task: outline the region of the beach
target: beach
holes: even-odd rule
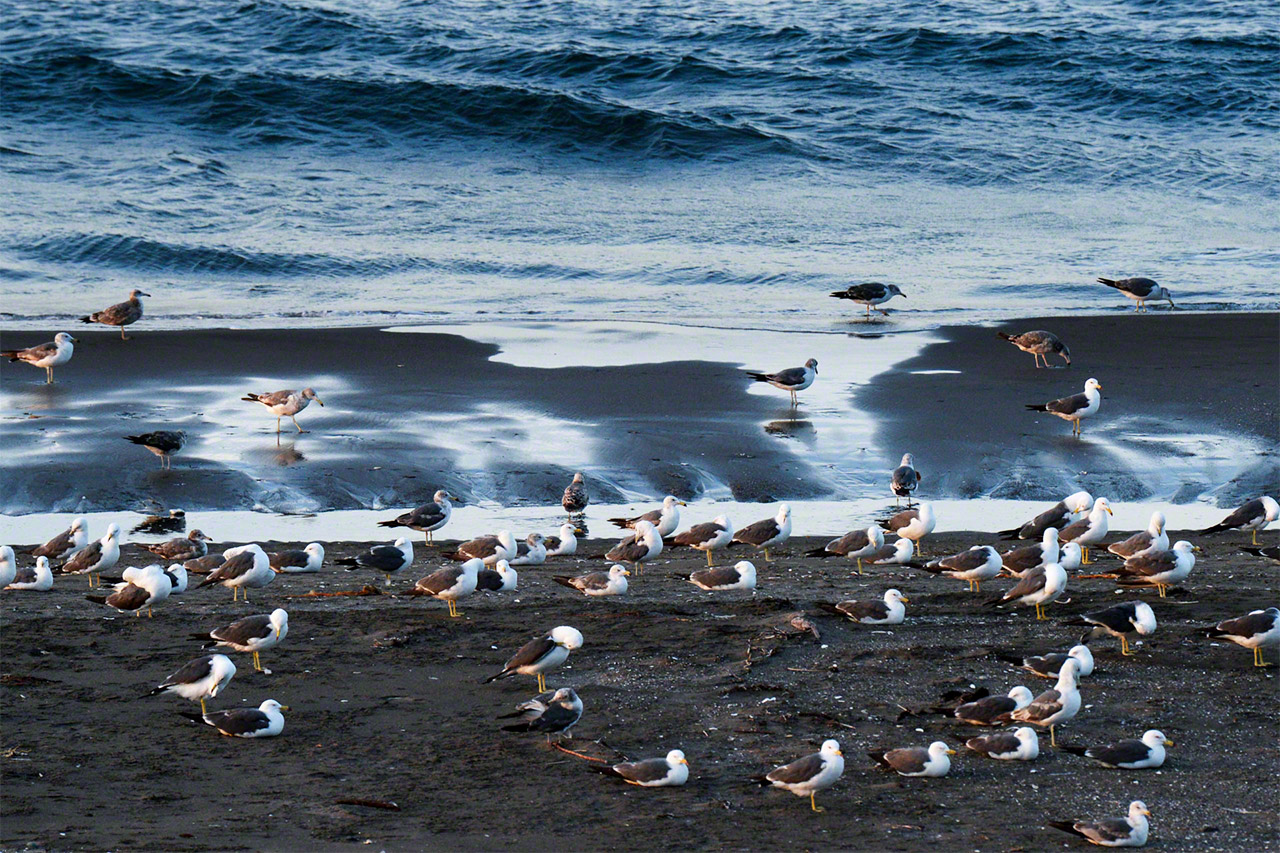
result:
[[[1039,624],[1030,610],[995,610],[978,605],[1012,581],[990,581],[974,596],[961,583],[909,569],[870,569],[859,579],[847,562],[798,556],[825,539],[795,539],[768,564],[750,553],[760,571],[757,592],[709,594],[674,576],[705,566],[701,553],[669,551],[645,567],[625,597],[591,601],[549,579],[600,566],[605,539],[581,543],[579,556],[521,569],[517,592],[464,598],[456,621],[441,602],[389,596],[309,598],[304,594],[386,586],[380,574],[334,570],[332,559],[361,551],[368,543],[330,543],[323,574],[285,576],[236,605],[221,587],[189,591],[145,618],[122,615],[87,601],[84,578],[59,578],[51,594],[5,593],[0,599],[5,721],[0,743],[6,786],[0,843],[7,848],[201,850],[240,849],[534,849],[570,845],[595,849],[831,847],[910,851],[1045,849],[1068,841],[1047,820],[1120,814],[1134,797],[1147,801],[1161,851],[1275,850],[1278,789],[1274,768],[1275,668],[1255,670],[1248,650],[1201,637],[1198,628],[1272,602],[1275,566],[1237,552],[1246,535],[1209,537],[1189,582],[1162,601],[1151,591],[1125,594],[1152,603],[1161,625],[1125,659],[1112,638],[1090,641],[1098,669],[1082,682],[1084,709],[1057,732],[1061,743],[1095,745],[1159,728],[1175,743],[1162,770],[1116,771],[1047,746],[1031,765],[978,759],[959,744],[979,731],[934,715],[897,720],[900,707],[928,706],[947,690],[981,684],[997,694],[1023,683],[1036,693],[1052,685],[997,659],[996,654],[1066,650],[1080,635],[1064,619],[1116,602],[1111,581],[1072,579],[1068,594]],[[561,623],[581,629],[586,642],[548,682],[576,687],[586,708],[568,748],[609,761],[686,751],[692,775],[684,788],[642,790],[588,772],[584,760],[550,749],[542,737],[500,732],[497,717],[536,692],[532,677],[483,684],[523,642]],[[144,694],[201,650],[191,634],[279,606],[290,612],[290,635],[262,658],[271,675],[255,674],[248,656],[232,653],[238,674],[210,707],[248,707],[272,697],[290,706],[283,737],[261,741],[232,740],[178,716],[199,706],[176,697]],[[750,784],[749,778],[813,750],[828,736],[840,740],[847,762],[843,779],[817,799],[827,812],[815,815],[803,799]],[[877,769],[864,750],[929,743],[938,738],[960,748],[946,779],[904,779]],[[891,628],[860,626],[816,610],[815,602],[879,596],[891,586],[909,595],[906,624]],[[995,539],[991,534],[959,532],[925,539],[933,556]],[[421,549],[415,566],[393,579],[391,591],[402,591],[441,562]],[[820,640],[791,628],[790,615],[804,611],[819,630]],[[126,545],[122,563],[139,563],[143,553]],[[397,811],[338,800],[395,803]]]

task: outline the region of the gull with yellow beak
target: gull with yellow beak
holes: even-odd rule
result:
[[[1094,378],[1089,378],[1085,384],[1084,391],[1081,393],[1050,401],[1044,404],[1026,404],[1028,410],[1050,413],[1073,423],[1073,437],[1082,435],[1081,420],[1097,413],[1100,405],[1102,385]]]
[[[839,744],[834,738],[824,741],[819,752],[808,755],[800,759],[777,768],[763,777],[757,777],[753,780],[764,786],[771,785],[788,791],[798,796],[810,796],[811,807],[814,812],[825,811],[816,805],[816,793],[834,785],[844,773],[844,758]]]
[[[882,766],[906,777],[941,777],[947,775],[951,768],[950,756],[957,753],[944,742],[936,740],[927,747],[915,747],[869,751],[868,755]]]
[[[680,786],[685,784],[689,775],[688,761],[681,750],[676,749],[668,752],[665,757],[608,765],[591,765],[590,770],[623,779],[627,783],[641,787],[653,787]]]
[[[208,633],[193,635],[197,639],[211,639],[215,641],[208,647],[223,646],[239,652],[252,654],[255,671],[271,674],[260,665],[260,652],[277,646],[286,636],[289,628],[287,611],[278,607],[272,613],[255,615],[243,618]]]
[[[288,706],[282,705],[274,699],[268,699],[257,708],[238,708],[199,714],[192,712],[181,712],[183,716],[196,721],[202,721],[206,724],[215,728],[224,736],[247,738],[272,737],[280,734],[284,726],[284,718],[281,712],[291,710]]]
[[[1146,844],[1149,833],[1149,822],[1150,812],[1142,801],[1135,800],[1130,805],[1126,818],[1108,818],[1098,821],[1051,821],[1048,826],[1078,836],[1098,846],[1117,847],[1141,847]]]
[[[321,406],[325,405],[312,388],[308,387],[300,391],[289,389],[265,393],[248,393],[242,400],[261,404],[277,417],[277,436],[281,430],[281,418],[289,416],[300,434],[305,432],[298,423],[295,416],[307,407],[313,399]]]
[[[1093,503],[1093,508],[1088,516],[1065,527],[1059,533],[1059,542],[1063,544],[1074,542],[1082,548],[1082,565],[1090,565],[1093,561],[1089,560],[1088,549],[1090,545],[1100,544],[1107,536],[1109,528],[1109,516],[1114,515],[1106,497],[1100,497]]]
[[[1123,739],[1113,744],[1095,747],[1061,746],[1065,751],[1091,759],[1106,767],[1120,769],[1153,769],[1161,767],[1165,763],[1166,753],[1165,747],[1174,745],[1161,731],[1152,729],[1145,732],[1141,739]]]
[[[539,693],[546,692],[545,673],[563,664],[571,651],[581,647],[584,640],[583,635],[575,628],[568,626],[559,626],[547,634],[525,644],[508,660],[500,672],[486,679],[487,683],[517,674],[537,676]]]

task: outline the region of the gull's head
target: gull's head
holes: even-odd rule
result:
[[[36,568],[37,574],[51,573],[51,568],[49,559],[45,556],[39,556],[37,560]]]
[[[119,526],[115,523],[111,523],[107,529],[104,539],[113,540],[119,537],[120,530]]]
[[[931,503],[929,502],[921,501],[918,505],[918,512],[921,520],[927,522],[934,517],[934,511]]]
[[[787,503],[782,503],[779,508],[777,515],[777,519],[780,521],[784,521],[791,517],[791,506]]]
[[[677,765],[689,765],[684,754],[681,750],[670,750],[666,757],[667,764],[674,766]]]
[[[634,530],[637,539],[651,540],[660,538],[657,532],[657,528],[653,523],[646,520],[640,520],[635,525]]]
[[[900,462],[900,466],[914,467],[914,457],[912,453],[904,453]]]
[[[1149,747],[1162,746],[1174,746],[1173,742],[1166,737],[1160,730],[1148,730],[1141,738],[1142,742]]]
[[[1157,510],[1152,513],[1148,530],[1152,536],[1158,536],[1164,529],[1166,525],[1166,517],[1161,511]]]
[[[1086,491],[1079,491],[1067,497],[1064,502],[1070,511],[1078,513],[1089,511],[1092,507],[1094,501],[1090,493]]]
[[[1096,391],[1101,391],[1102,387],[1096,378],[1089,378],[1085,384],[1085,391],[1087,392],[1091,390]]]
[[[1135,613],[1132,622],[1137,633],[1144,635],[1150,635],[1154,633],[1157,627],[1157,622],[1152,608],[1144,602],[1138,602],[1135,608]]]
[[[151,295],[139,289],[133,289],[130,293],[130,300],[136,300],[142,296],[150,297]]]
[[[1082,559],[1082,548],[1077,542],[1071,542],[1062,547],[1059,563],[1064,569],[1069,568],[1077,568],[1081,565]]]
[[[1264,506],[1265,514],[1265,518],[1268,523],[1276,520],[1280,515],[1280,504],[1273,498],[1265,495],[1260,498]]]
[[[210,695],[216,695],[222,684],[230,680],[236,674],[236,666],[228,656],[220,654],[210,655],[210,672],[214,676],[215,686]]]
[[[1068,656],[1078,662],[1078,675],[1088,675],[1092,673],[1094,666],[1094,660],[1091,652],[1087,646],[1080,644],[1071,648],[1068,652]]]
[[[1172,545],[1172,550],[1189,554],[1195,551],[1201,550],[1199,546],[1194,545],[1186,540],[1179,540]]]
[[[581,532],[574,524],[566,523],[560,526],[559,532],[561,539],[571,539],[575,538],[577,534]]]
[[[1058,539],[1058,529],[1053,526],[1046,528],[1042,537],[1042,545],[1048,547],[1057,543]]]
[[[677,498],[672,495],[667,495],[663,501],[663,505],[664,509],[670,509],[677,505],[682,506],[687,506],[686,502]]]
[[[572,481],[573,484],[577,484],[581,485],[584,481],[583,476],[580,472],[574,474]]]
[[[1027,687],[1019,685],[1011,689],[1007,695],[1016,702],[1019,709],[1025,707],[1031,703],[1034,697],[1031,692]]]
[[[14,549],[10,546],[5,545],[0,547],[0,563],[14,563],[15,559],[15,554]]]
[[[615,563],[610,569],[608,574],[612,580],[616,580],[620,578],[629,576],[630,572],[623,566]]]
[[[1162,286],[1161,288],[1161,296],[1167,301],[1171,308],[1176,308],[1176,307],[1172,299],[1172,294],[1170,290]]]
[[[805,362],[805,367],[811,369],[817,374],[818,361],[814,358],[810,358]]]
[[[85,517],[78,517],[71,523],[71,529],[73,532],[85,530],[87,529],[88,522]]]
[[[579,648],[583,645],[584,639],[582,634],[577,629],[570,626],[560,626],[553,629],[550,634],[550,637],[555,644],[563,647],[571,651]]]
[[[900,539],[894,544],[897,552],[896,557],[903,560],[909,560],[913,556],[915,547],[913,541],[904,537]]]
[[[258,710],[267,714],[278,713],[284,710],[289,710],[288,706],[285,706],[273,699],[268,699],[261,703]]]
[[[1069,368],[1071,364],[1071,356],[1069,348],[1059,340],[1054,342],[1053,346],[1054,350],[1063,358]]]
[[[820,749],[821,754],[828,757],[843,756],[838,740],[828,739],[823,742]]]
[[[448,504],[451,500],[455,500],[447,491],[442,489],[443,490],[437,490],[433,496],[433,502],[442,505]]]
[[[532,547],[535,547],[541,544],[544,540],[544,536],[540,533],[535,532],[526,537],[526,543]]]
[[[288,612],[282,608],[277,608],[269,615],[269,622],[275,630],[276,638],[279,639],[282,633],[288,630]]]
[[[1143,801],[1135,800],[1130,804],[1129,811],[1129,818],[1136,819],[1139,817],[1149,817],[1152,815]]]
[[[409,543],[408,537],[399,537],[393,544],[395,548],[404,549]]]
[[[57,347],[69,346],[77,342],[70,334],[64,332],[60,332],[55,335],[54,341]]]
[[[727,516],[728,515],[720,514],[713,520],[716,525],[727,530],[731,529],[731,525]]]
[[[928,748],[928,752],[932,760],[945,755],[953,755],[957,753],[947,743],[940,741],[934,741]]]
[[[756,575],[756,567],[750,561],[744,560],[736,563],[734,568],[743,580],[754,582]]]
[[[208,542],[213,541],[211,537],[208,536],[198,529],[193,529],[188,535],[187,539],[194,541],[204,541]]]
[[[323,407],[325,404],[317,395],[313,388],[307,387],[302,390],[301,394],[302,398],[314,400]]]
[[[889,284],[885,286],[887,295],[891,298],[894,294],[906,298],[906,296],[896,284]]]
[[[1061,666],[1059,673],[1059,681],[1069,680],[1073,685],[1079,676],[1080,668],[1079,661],[1074,658],[1068,658]]]
[[[1107,515],[1114,515],[1108,499],[1104,497],[1100,497],[1094,502],[1093,512],[1100,515],[1101,511],[1105,511]]]
[[[894,602],[907,602],[910,600],[897,589],[889,589],[884,595],[884,602],[891,604]]]
[[[504,529],[500,531],[495,535],[502,547],[509,551],[515,552],[517,548],[515,539],[513,535],[510,531]]]
[[[565,687],[556,690],[552,695],[550,699],[550,703],[562,703],[573,704],[578,701],[577,695],[573,688]]]
[[[509,581],[517,577],[517,573],[506,560],[499,560],[495,565],[495,570],[505,581]]]
[[[312,542],[305,546],[303,552],[322,561],[324,560],[325,550],[322,544],[317,542]]]
[[[1027,726],[1023,726],[1015,730],[1015,735],[1021,743],[1026,744],[1038,741],[1038,736],[1035,730]]]

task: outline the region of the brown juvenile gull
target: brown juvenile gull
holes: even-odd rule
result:
[[[733,529],[726,515],[720,515],[710,522],[694,525],[687,530],[672,537],[671,544],[679,546],[686,546],[706,552],[708,567],[712,566],[712,551],[727,547],[733,538]]]
[[[414,556],[412,544],[407,537],[400,537],[391,545],[375,545],[363,553],[353,557],[339,558],[335,563],[345,566],[349,572],[357,568],[367,568],[383,573],[389,584],[391,580],[391,575],[412,565]]]
[[[405,527],[424,532],[427,544],[432,542],[432,533],[447,524],[451,517],[453,500],[458,500],[443,490],[437,490],[433,496],[432,501],[400,515],[391,520],[379,522],[377,526],[390,528]]]
[[[1173,742],[1158,730],[1153,729],[1145,732],[1141,739],[1123,739],[1113,744],[1088,748],[1068,745],[1061,746],[1067,752],[1089,758],[1109,768],[1122,769],[1152,769],[1161,767],[1166,759],[1166,746],[1172,746]]]
[[[64,332],[55,334],[54,341],[23,349],[9,350],[0,350],[0,357],[7,358],[12,362],[24,362],[46,370],[46,384],[53,384],[53,368],[66,363],[73,357],[75,340],[72,336]]]
[[[792,407],[798,404],[797,392],[804,390],[811,386],[817,375],[817,359],[810,358],[803,367],[795,367],[772,373],[766,373],[747,371],[747,375],[757,382],[764,382],[790,393]]]
[[[88,542],[88,523],[86,517],[77,517],[72,523],[69,529],[57,535],[42,545],[31,550],[30,554],[36,557],[45,556],[54,562],[67,558],[86,546]]]
[[[125,440],[144,447],[160,458],[161,468],[171,468],[171,455],[181,450],[186,442],[186,431],[160,430],[137,435],[124,436]]]
[[[629,571],[623,566],[615,564],[606,572],[593,572],[579,576],[553,576],[553,581],[563,586],[577,590],[592,597],[623,595],[627,592]]]
[[[291,710],[288,706],[282,705],[274,699],[267,699],[257,709],[245,708],[238,708],[199,714],[192,712],[179,712],[185,717],[208,725],[215,728],[224,736],[247,738],[270,737],[279,735],[284,727],[284,718],[281,712]]]
[[[135,288],[131,292],[127,301],[113,305],[105,309],[80,318],[81,322],[86,324],[99,323],[107,325],[120,327],[122,340],[128,340],[124,327],[138,321],[143,315],[143,306],[139,297],[144,296],[150,297],[151,295]]]
[[[1124,559],[1151,552],[1167,551],[1169,547],[1169,538],[1166,529],[1166,520],[1164,514],[1158,510],[1153,512],[1147,529],[1134,534],[1122,541],[1108,546],[1107,551]]]
[[[891,476],[891,490],[895,496],[895,503],[902,497],[907,497],[909,508],[911,505],[911,498],[918,486],[921,476],[915,467],[913,454],[907,453],[902,456],[899,467],[893,470]]]
[[[281,420],[285,415],[291,418],[299,434],[307,432],[300,427],[295,416],[306,408],[311,400],[315,400],[321,407],[325,405],[313,389],[308,387],[298,391],[289,389],[260,394],[256,393],[248,393],[242,400],[261,404],[277,417],[277,435],[281,430]]]
[[[1051,746],[1056,746],[1056,725],[1073,718],[1081,708],[1082,700],[1077,687],[1078,681],[1079,663],[1074,659],[1068,659],[1062,665],[1055,687],[1040,694],[1029,704],[1012,712],[1010,716],[1014,721],[1031,723],[1041,727],[1048,727],[1051,735]]]
[[[1026,404],[1026,410],[1049,413],[1072,423],[1073,435],[1078,436],[1082,434],[1081,421],[1097,413],[1100,406],[1102,385],[1094,378],[1089,378],[1085,384],[1083,392],[1066,397],[1050,401],[1044,404]]]
[[[1280,608],[1271,607],[1264,610],[1254,610],[1245,616],[1221,621],[1213,628],[1205,630],[1209,637],[1226,639],[1243,647],[1252,649],[1254,653],[1254,667],[1268,666],[1264,659],[1261,646],[1280,643]]]
[[[895,533],[902,538],[912,540],[917,554],[922,554],[921,540],[936,528],[936,517],[931,503],[921,501],[915,509],[908,509],[880,522],[880,526],[885,530]]]
[[[478,575],[484,564],[480,559],[472,558],[460,565],[440,569],[419,580],[414,587],[404,593],[406,595],[427,595],[447,602],[450,616],[455,618],[460,616],[456,603],[458,599],[468,596],[475,592],[478,584]]]
[[[1247,530],[1252,532],[1252,545],[1257,546],[1257,532],[1266,527],[1280,516],[1280,502],[1269,496],[1262,496],[1247,502],[1231,513],[1222,522],[1200,531],[1202,535],[1209,535],[1228,530]]]
[[[1089,512],[1093,505],[1093,498],[1087,491],[1080,491],[1069,496],[1021,526],[999,532],[1000,537],[1005,540],[1020,539],[1039,539],[1050,526],[1060,529],[1071,522],[1073,514]]]
[[[884,544],[883,531],[879,526],[873,525],[864,530],[854,530],[837,539],[833,539],[821,547],[805,552],[805,556],[810,557],[842,556],[857,561],[858,575],[862,575],[862,565],[863,559],[877,552]]]
[[[1113,514],[1107,498],[1100,497],[1094,503],[1093,508],[1088,516],[1065,527],[1059,532],[1059,541],[1064,544],[1073,542],[1082,548],[1082,565],[1088,565],[1092,563],[1088,556],[1088,546],[1101,544],[1105,540],[1109,529],[1109,517]]]
[[[443,555],[449,559],[463,561],[474,558],[482,560],[485,565],[493,566],[500,560],[510,561],[518,551],[518,546],[512,534],[506,530],[501,530],[497,534],[478,537],[460,545],[455,552]]]
[[[154,695],[164,692],[170,692],[192,701],[199,701],[203,712],[207,712],[205,700],[214,697],[226,687],[236,673],[236,665],[226,656],[219,653],[200,657],[190,662],[167,678],[147,695]]]
[[[185,537],[175,538],[159,544],[146,544],[139,546],[151,553],[171,561],[183,561],[195,559],[205,556],[208,552],[208,543],[213,540],[198,529],[194,529]]]
[[[763,550],[766,562],[770,562],[769,547],[783,544],[790,538],[792,526],[790,505],[782,502],[775,517],[756,522],[734,532],[731,542],[752,545],[758,550]]]
[[[1120,604],[1074,618],[1063,623],[1069,625],[1088,625],[1092,627],[1082,636],[1081,643],[1088,638],[1109,634],[1120,639],[1123,656],[1131,656],[1128,640],[1129,633],[1147,636],[1154,634],[1157,627],[1157,622],[1152,608],[1144,602],[1139,601]]]
[[[319,572],[323,565],[325,557],[325,550],[322,544],[317,542],[313,542],[300,549],[292,549],[269,554],[269,565],[276,573],[312,573]]]
[[[813,812],[825,811],[816,805],[816,793],[832,786],[842,777],[844,769],[844,759],[839,743],[832,738],[823,742],[819,751],[777,768],[765,775],[754,779],[760,784],[784,789],[798,796],[809,796]]]
[[[245,617],[205,634],[194,634],[195,639],[207,640],[211,638],[214,642],[210,645],[227,647],[239,652],[252,654],[254,668],[258,671],[264,671],[260,661],[260,652],[274,647],[284,640],[289,628],[287,611],[278,607],[269,614],[261,614]]]
[[[999,337],[1010,342],[1023,352],[1032,354],[1037,368],[1041,367],[1040,360],[1044,359],[1044,367],[1049,367],[1047,356],[1051,354],[1056,354],[1062,357],[1069,368],[1071,364],[1071,358],[1069,349],[1058,337],[1050,332],[1042,330],[1036,330],[1019,334],[1011,334],[1003,332],[996,333]]]
[[[570,516],[583,513],[589,502],[589,497],[586,491],[582,473],[575,473],[570,485],[565,488],[562,498],[562,506]]]
[[[580,648],[584,641],[583,634],[571,626],[558,626],[545,635],[530,641],[520,648],[506,663],[500,672],[486,679],[485,684],[518,674],[536,676],[540,693],[546,690],[545,673],[560,666],[568,658],[570,651]]]
[[[950,756],[956,754],[945,742],[935,741],[928,747],[915,747],[868,751],[868,755],[879,764],[905,777],[939,777],[947,775],[951,767]]]
[[[1143,277],[1136,277],[1114,280],[1100,277],[1096,281],[1119,291],[1136,302],[1135,312],[1147,310],[1146,301],[1151,300],[1166,300],[1172,309],[1176,307],[1172,300],[1170,291],[1149,278]]]
[[[682,501],[671,495],[664,497],[661,507],[634,517],[618,517],[607,520],[619,528],[633,528],[638,521],[644,520],[654,524],[661,536],[666,537],[671,535],[678,528],[680,519],[680,506],[687,506],[686,502]]]
[[[1142,801],[1135,800],[1130,805],[1127,818],[1106,818],[1099,821],[1050,821],[1049,826],[1067,833],[1079,836],[1098,846],[1117,847],[1141,847],[1146,844],[1149,833],[1149,820],[1150,812]]]
[[[664,758],[647,759],[635,762],[627,762],[609,765],[589,765],[589,769],[600,773],[617,777],[630,784],[643,787],[681,786],[687,781],[689,773],[688,763],[683,752],[677,749],[669,751]]]
[[[905,609],[902,604],[910,600],[895,588],[884,592],[883,600],[868,600],[864,601],[852,600],[842,601],[834,605],[824,602],[818,602],[816,606],[829,612],[841,615],[856,623],[875,625],[899,625],[905,620]]]
[[[842,291],[831,292],[829,296],[833,298],[846,299],[866,306],[866,315],[869,320],[872,306],[878,306],[885,303],[895,296],[907,297],[897,285],[874,282],[853,285]],[[877,311],[886,316],[889,311],[876,307]]]

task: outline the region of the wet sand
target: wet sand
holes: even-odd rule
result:
[[[852,577],[847,563],[797,557],[824,539],[793,540],[774,564],[762,564],[758,593],[706,594],[671,576],[705,565],[701,554],[670,551],[644,570],[624,599],[590,600],[552,583],[549,577],[600,565],[579,556],[521,570],[518,593],[466,599],[462,619],[450,620],[442,603],[393,597],[295,598],[310,590],[352,589],[382,577],[338,571],[285,577],[238,605],[219,587],[187,592],[147,619],[115,614],[86,600],[84,578],[59,579],[50,594],[3,592],[0,759],[5,781],[0,842],[5,848],[194,850],[303,849],[792,848],[1030,850],[1079,845],[1043,826],[1048,819],[1122,814],[1130,798],[1143,798],[1153,812],[1153,849],[1255,851],[1278,846],[1275,715],[1276,669],[1254,670],[1249,650],[1197,636],[1197,627],[1274,603],[1275,566],[1237,552],[1247,535],[1210,538],[1188,585],[1160,601],[1151,591],[1116,595],[1109,580],[1072,580],[1071,601],[1051,606],[1052,621],[977,606],[1012,581],[994,581],[972,596],[963,584],[905,568]],[[1093,641],[1098,671],[1083,683],[1085,709],[1059,732],[1064,743],[1096,744],[1159,727],[1177,744],[1161,771],[1113,771],[1047,746],[1034,764],[980,760],[960,752],[947,779],[910,780],[884,774],[863,753],[868,748],[960,740],[976,732],[932,716],[895,723],[899,707],[927,704],[945,689],[976,683],[1002,693],[1014,685],[1050,686],[996,659],[995,653],[1065,649],[1079,630],[1059,623],[1071,615],[1136,596],[1153,603],[1161,628],[1125,659],[1112,640]],[[691,782],[681,789],[641,790],[589,773],[580,759],[549,749],[542,739],[500,732],[496,717],[535,692],[531,677],[481,684],[527,638],[561,623],[577,626],[587,642],[549,682],[576,687],[587,708],[570,747],[604,759],[648,757],[682,747],[692,764]],[[201,652],[189,634],[277,606],[290,610],[290,634],[283,645],[262,655],[272,675],[254,674],[248,656],[233,654],[239,673],[213,707],[254,706],[269,696],[291,706],[283,737],[261,741],[228,740],[177,715],[198,706],[173,696],[142,697],[152,685]],[[848,762],[844,779],[818,799],[827,812],[813,815],[802,798],[749,785],[747,778],[814,749],[826,736],[840,739]],[[877,596],[892,585],[911,597],[906,625],[876,630],[818,613],[814,601]],[[957,551],[991,535],[955,533],[926,539],[929,554]],[[414,567],[392,582],[399,591],[439,564],[421,552]],[[822,639],[792,632],[789,616],[807,611]],[[399,812],[336,803],[351,798],[396,802]],[[329,545],[329,560],[364,548],[351,543]],[[586,542],[579,554],[599,553],[606,542]],[[142,559],[130,544],[124,562]]]

